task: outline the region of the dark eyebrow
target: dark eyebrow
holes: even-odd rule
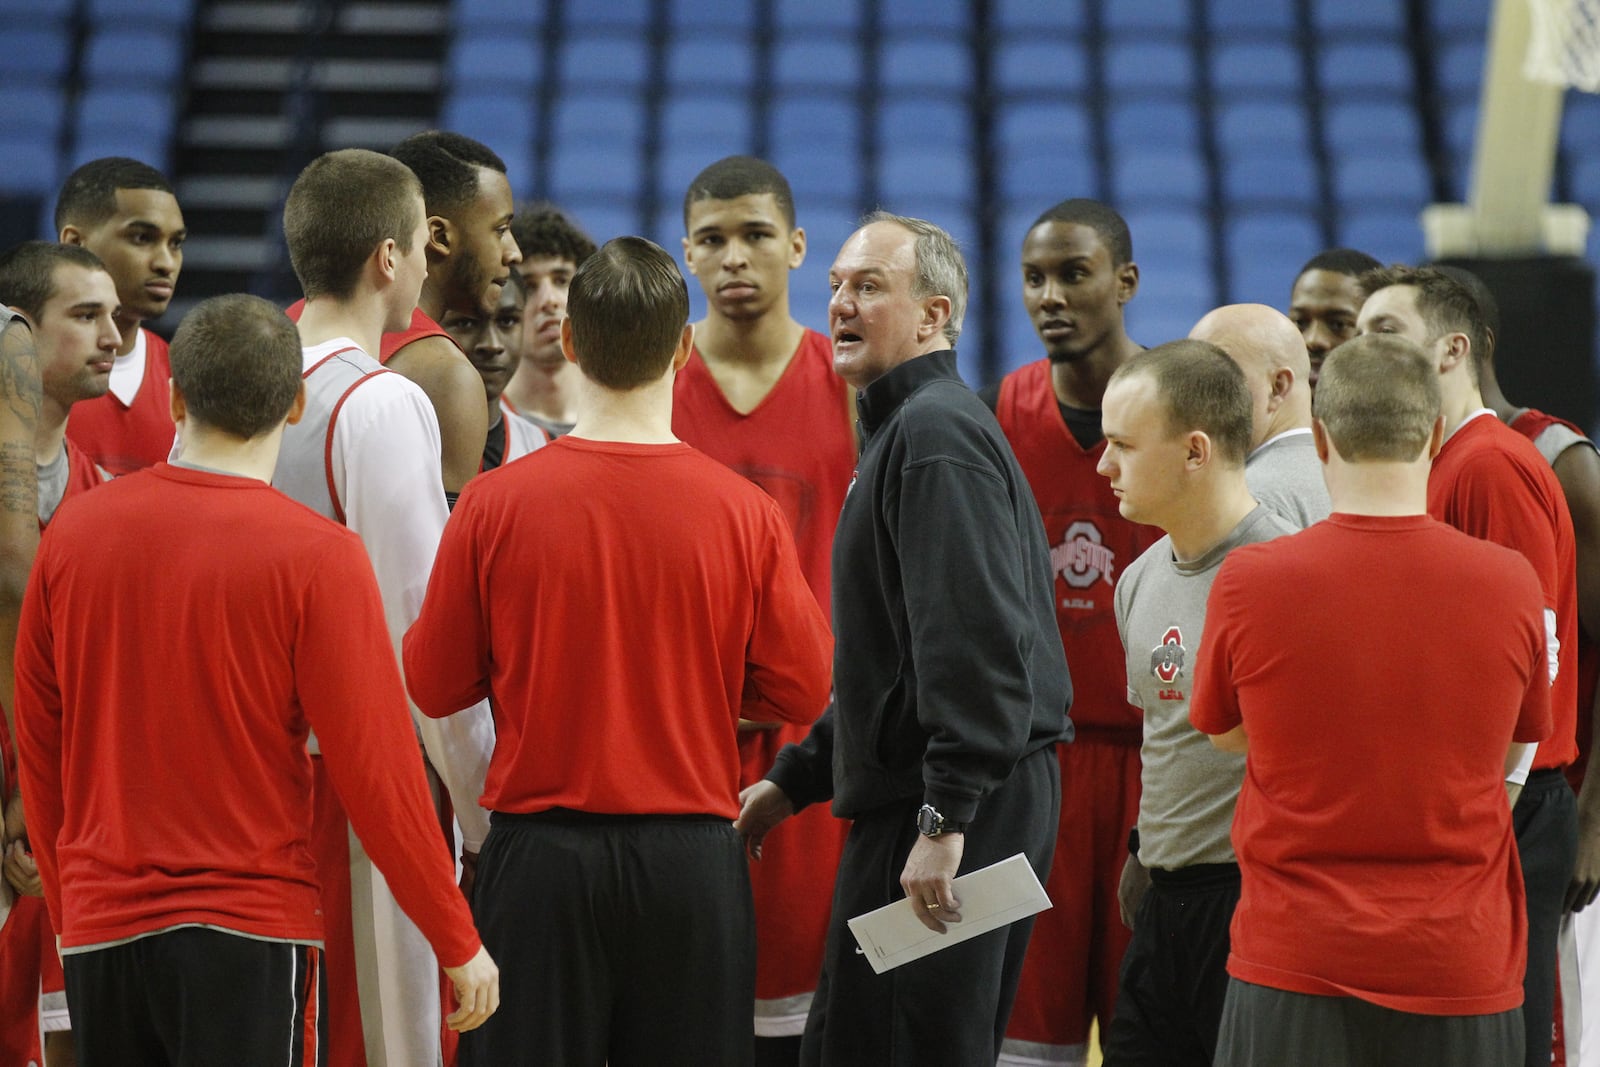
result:
[[[164,232],[159,224],[143,219],[132,219],[123,225],[125,229],[139,229],[152,231],[156,233]],[[178,237],[184,237],[187,233],[186,227],[172,231],[171,236]]]

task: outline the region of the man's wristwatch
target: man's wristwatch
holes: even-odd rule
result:
[[[947,833],[964,833],[967,827],[966,823],[949,822],[933,805],[925,804],[918,811],[916,819],[917,830],[926,837],[937,837]]]

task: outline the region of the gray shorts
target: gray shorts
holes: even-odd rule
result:
[[[1491,1015],[1439,1016],[1402,1012],[1350,997],[1306,995],[1229,979],[1215,1061],[1216,1067],[1259,1067],[1288,1064],[1304,1067],[1509,1067],[1522,1064],[1524,1043],[1523,1013],[1520,1008]]]

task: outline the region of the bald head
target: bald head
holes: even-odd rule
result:
[[[1207,341],[1222,349],[1244,371],[1252,396],[1252,448],[1290,429],[1311,427],[1310,362],[1302,334],[1287,317],[1275,309],[1258,303],[1223,306],[1206,314],[1190,332],[1190,339]]]

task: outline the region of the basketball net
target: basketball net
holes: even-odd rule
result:
[[[1528,49],[1523,68],[1523,75],[1532,80],[1593,92],[1600,92],[1600,0],[1527,0],[1531,24]]]

